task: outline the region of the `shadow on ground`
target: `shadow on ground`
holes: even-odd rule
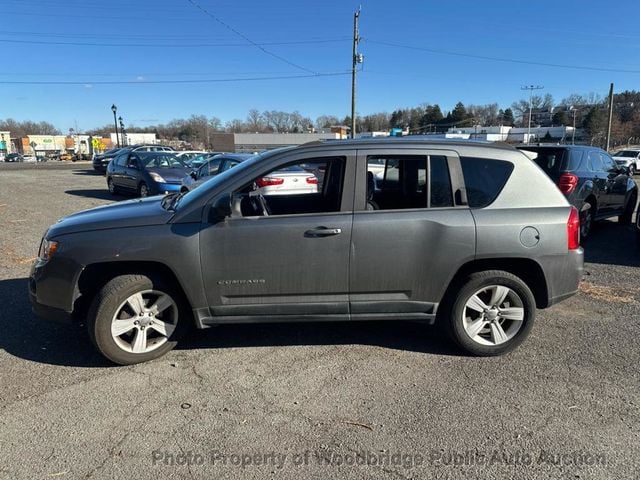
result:
[[[596,223],[587,241],[583,242],[583,247],[585,251],[585,262],[590,263],[627,266],[635,267],[640,266],[640,250],[637,245],[635,225],[622,225],[614,221],[603,221]]]
[[[118,201],[133,198],[118,194],[112,194],[105,188],[103,189],[87,189],[69,190],[65,191],[66,194],[83,197],[103,200]]]
[[[327,345],[346,345],[351,344],[372,345],[386,348],[442,355],[462,355],[437,328],[418,323],[399,321],[381,322],[338,322],[224,325],[204,330],[192,330],[177,347],[181,350],[276,346]],[[82,324],[60,324],[38,318],[32,313],[27,291],[27,278],[0,280],[0,299],[3,303],[3,313],[0,317],[0,348],[13,356],[40,363],[65,366],[88,367],[104,367],[112,365],[96,352]]]
[[[104,176],[104,174],[95,170],[91,168],[91,169],[74,170],[71,172],[75,175],[90,176]]]

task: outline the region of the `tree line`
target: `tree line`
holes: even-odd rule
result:
[[[502,109],[497,103],[479,105],[458,103],[449,111],[443,111],[439,104],[425,103],[414,107],[398,108],[391,112],[378,112],[356,117],[356,131],[388,131],[393,128],[400,128],[414,134],[443,132],[452,127],[487,126],[527,126],[530,101],[526,98],[512,103],[510,107]],[[261,112],[252,108],[244,119],[233,119],[224,123],[216,116],[195,115],[161,124],[139,127],[127,124],[125,132],[154,132],[162,140],[177,140],[207,148],[211,145],[211,134],[217,132],[242,133],[299,133],[316,131],[333,126],[352,124],[349,116],[322,115],[313,120],[297,111],[289,112],[273,110]],[[556,126],[576,124],[577,128],[583,128],[588,142],[598,145],[604,144],[607,121],[607,100],[594,93],[583,95],[573,94],[556,103],[551,94],[531,96],[531,107],[534,112],[549,112],[549,123]],[[640,144],[640,91],[625,91],[614,95],[614,113],[612,121],[612,139],[614,145],[628,143],[632,140]],[[0,130],[10,131],[13,136],[18,137],[30,134],[60,134],[59,130],[48,122],[16,121],[10,118],[0,121]],[[113,131],[113,125],[109,123],[86,133],[105,136]]]

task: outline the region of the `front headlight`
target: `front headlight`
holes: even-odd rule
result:
[[[155,172],[149,172],[149,174],[153,180],[159,183],[165,183],[165,181],[162,176]]]
[[[49,261],[52,256],[57,252],[59,246],[59,242],[48,240],[45,236],[41,242],[38,254],[38,259],[43,262]]]

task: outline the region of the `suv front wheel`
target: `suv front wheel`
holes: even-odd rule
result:
[[[451,336],[456,343],[467,352],[479,356],[491,356],[500,355],[516,348],[528,335],[533,325],[535,317],[535,300],[530,289],[519,277],[504,271],[493,270],[475,273],[469,276],[458,292],[454,296],[450,306],[445,305],[444,318]]]
[[[87,325],[90,338],[99,351],[110,360],[123,366],[151,360],[160,357],[172,349],[177,343],[179,337],[188,322],[189,316],[180,292],[168,282],[154,276],[138,275],[122,275],[112,279],[102,287],[96,296],[89,311]]]

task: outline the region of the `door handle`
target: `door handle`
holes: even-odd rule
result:
[[[304,233],[305,237],[314,237],[312,238],[331,236],[340,234],[343,231],[339,228],[329,228],[321,226],[314,229],[309,230]]]

